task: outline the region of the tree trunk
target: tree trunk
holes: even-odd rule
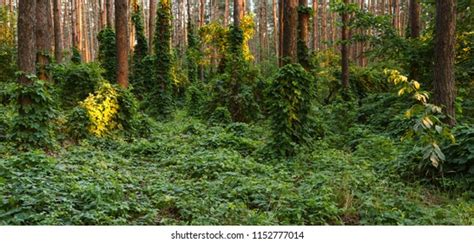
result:
[[[240,27],[240,23],[244,15],[245,11],[245,5],[244,0],[234,0],[234,17],[233,15],[234,21],[234,26],[236,27]]]
[[[318,20],[319,15],[318,11],[319,5],[319,1],[317,0],[313,0],[313,51],[318,51],[319,47],[319,18]]]
[[[107,27],[113,28],[114,24],[113,23],[113,14],[114,16],[113,9],[113,0],[106,0],[106,15]]]
[[[50,18],[50,9],[49,0],[37,0],[36,9],[36,45],[37,52],[38,74],[39,79],[43,80],[47,80],[49,79],[46,67],[49,63],[49,57],[48,57],[51,52],[51,42],[52,44],[51,32],[49,31],[48,18]]]
[[[265,0],[260,0],[260,5],[258,9],[258,13],[259,39],[260,45],[259,60],[262,61],[266,58],[267,50],[267,21],[266,5],[267,1]]]
[[[275,56],[279,57],[279,53],[278,30],[278,23],[277,4],[277,0],[273,0],[272,4],[273,14],[273,37],[275,52]]]
[[[348,91],[349,89],[349,60],[348,45],[347,40],[348,42],[348,28],[349,16],[347,12],[343,12],[342,15],[342,22],[341,35],[342,39],[341,50],[341,63],[342,75],[341,73],[342,80],[342,84],[345,90]],[[347,5],[349,4],[349,0],[344,0],[344,4]]]
[[[291,63],[297,63],[298,61],[297,49],[298,27],[298,0],[288,0],[284,1],[283,10],[283,14],[281,23],[282,25],[282,32],[280,33],[282,37],[282,44],[281,42],[282,49],[281,56],[282,60],[281,62],[281,66]]]
[[[225,0],[224,18],[223,24],[225,28],[228,24],[228,21],[230,13],[230,11],[229,0]]]
[[[156,0],[150,0],[149,13],[149,37],[148,35],[149,43],[149,47],[150,53],[152,53],[154,48],[153,49],[154,37],[155,25],[156,19],[155,21],[156,11]]]
[[[61,1],[59,0],[53,0],[54,16],[54,29],[55,57],[57,63],[61,63],[62,62],[63,42],[62,38],[63,34],[62,35],[61,16]]]
[[[436,0],[435,46],[434,61],[435,65],[434,72],[433,95],[435,104],[440,105],[447,116],[446,121],[449,125],[453,126],[456,124],[455,115],[455,76],[454,72],[455,50],[455,46],[456,42],[455,38],[456,20],[456,0]]]
[[[420,0],[410,0],[410,8],[409,21],[410,27],[409,25],[410,31],[410,37],[413,38],[419,38],[421,29],[421,20],[420,22],[421,7],[419,1]]]
[[[307,4],[307,0],[299,0],[299,6],[301,10],[297,13],[298,15],[298,51],[297,53],[299,62],[307,71],[310,67],[309,62],[309,35],[309,27],[310,13],[304,10],[308,7]]]
[[[36,1],[26,0],[19,0],[18,7],[18,61],[18,68],[22,73],[19,77],[19,82],[24,85],[30,84],[32,82],[27,76],[36,72],[36,67],[35,63],[36,59],[36,37],[35,33],[36,15]],[[24,104],[26,100],[20,100],[20,103]]]
[[[128,87],[128,53],[129,49],[128,24],[128,7],[127,0],[115,0],[115,8],[116,12],[115,21],[116,36],[117,50],[117,59],[118,63],[117,76],[117,82],[121,87],[126,88]]]
[[[205,22],[205,0],[200,0],[199,9],[199,28],[203,26]]]
[[[327,31],[327,1],[325,0],[323,0],[321,12],[321,38],[323,43],[320,45],[325,49],[327,48],[327,44],[324,42],[327,42],[328,38]]]

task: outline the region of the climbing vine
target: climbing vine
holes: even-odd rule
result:
[[[157,116],[166,118],[171,114],[173,105],[172,92],[173,92],[172,81],[172,63],[171,40],[172,27],[171,4],[170,0],[160,0],[157,9],[156,24],[155,39],[154,44],[156,59],[155,63],[156,71],[156,87],[153,88],[152,93],[149,97],[148,102],[148,109],[150,113]]]
[[[102,66],[105,70],[105,78],[108,80],[116,80],[117,70],[117,56],[116,37],[115,33],[112,28],[108,27],[99,32],[98,36],[99,46],[99,52],[98,59]]]

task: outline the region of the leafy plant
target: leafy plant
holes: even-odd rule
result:
[[[301,65],[297,64],[290,64],[281,68],[272,83],[268,91],[269,99],[269,109],[272,129],[273,131],[273,145],[278,153],[285,156],[294,154],[296,145],[309,143],[309,135],[308,127],[311,122],[309,118],[309,114],[312,101],[314,94],[313,78],[305,71]]]
[[[412,138],[414,135],[424,147],[422,161],[430,161],[430,165],[442,172],[442,164],[446,159],[446,158],[440,147],[440,141],[445,141],[442,139],[449,139],[454,142],[454,137],[447,126],[443,124],[440,118],[442,116],[442,112],[441,108],[432,104],[428,103],[429,96],[428,92],[420,90],[421,84],[415,80],[408,81],[408,77],[401,75],[397,70],[386,70],[385,73],[389,75],[388,80],[401,87],[398,92],[399,97],[405,94],[412,94],[411,98],[417,102],[405,112],[406,119],[412,119],[413,125],[412,129],[407,132],[406,138]],[[420,164],[420,169],[430,171],[425,162],[424,164]]]

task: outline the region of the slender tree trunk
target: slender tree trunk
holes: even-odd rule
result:
[[[413,38],[419,38],[421,29],[421,20],[420,22],[421,7],[419,1],[420,0],[410,0],[410,7],[409,5],[410,10],[409,19],[410,37]]]
[[[116,36],[117,50],[117,59],[118,63],[117,78],[117,83],[124,88],[128,88],[128,54],[129,50],[128,23],[128,7],[127,0],[115,0],[115,8],[116,12],[115,21]]]
[[[319,6],[319,1],[317,0],[313,0],[313,23],[313,51],[318,51],[319,47],[319,18],[318,20],[319,14],[318,10]]]
[[[278,25],[277,0],[273,0],[272,5],[273,12],[272,10],[273,16],[273,37],[275,52],[275,56],[279,57],[279,53],[278,30]]]
[[[155,26],[156,6],[156,0],[150,0],[149,13],[149,37],[148,35],[149,43],[149,47],[150,53],[152,53],[154,48],[153,49],[154,37]]]
[[[342,39],[341,50],[341,61],[342,75],[341,73],[342,80],[342,84],[345,90],[349,90],[349,63],[348,42],[347,44],[348,38],[348,28],[349,16],[347,12],[343,12],[342,15],[342,22],[341,35]],[[344,0],[344,4],[348,5],[349,4],[349,0]]]
[[[258,17],[259,27],[259,39],[260,45],[259,60],[262,61],[266,58],[267,48],[267,25],[266,4],[266,0],[260,0],[260,5],[258,9],[258,13],[259,19]]]
[[[283,12],[283,30],[282,34],[283,38],[282,49],[282,56],[283,60],[282,64],[285,65],[291,63],[298,63],[297,47],[298,27],[298,0],[287,0],[284,7]]]
[[[327,44],[326,43],[324,43],[328,41],[327,28],[327,0],[323,0],[321,14],[322,14],[321,19],[321,32],[322,42],[324,42],[320,45],[325,49],[327,48]]]
[[[230,12],[229,0],[225,0],[224,18],[223,24],[225,28],[228,24],[228,23]]]
[[[236,27],[240,27],[240,24],[245,12],[245,4],[244,0],[234,0],[234,26]]]
[[[309,70],[310,67],[309,62],[309,27],[310,13],[304,10],[307,6],[307,0],[299,0],[299,6],[302,10],[297,12],[298,16],[298,51],[297,53],[299,62],[305,69]]]
[[[113,23],[113,14],[114,16],[113,9],[113,0],[106,0],[106,12],[107,26],[111,28],[113,28],[114,24]]]
[[[200,0],[199,11],[199,28],[203,26],[205,22],[205,0]]]
[[[27,76],[36,72],[36,67],[35,63],[36,59],[36,37],[35,33],[36,17],[36,1],[26,0],[19,0],[18,7],[18,61],[18,68],[22,73],[19,77],[19,82],[24,85],[28,85],[32,82]],[[25,105],[26,100],[20,98],[20,103]]]
[[[51,44],[52,42],[51,33],[49,30],[48,19],[50,16],[50,9],[49,0],[37,0],[36,9],[36,41],[37,57],[38,69],[38,77],[42,80],[47,80],[49,79],[46,67],[49,63],[49,57],[48,57],[51,52]]]
[[[456,38],[455,40],[456,18],[456,0],[436,0],[435,46],[434,62],[435,64],[434,73],[433,94],[435,104],[442,106],[444,111],[447,116],[446,121],[449,125],[453,126],[456,124],[455,113],[455,76],[454,72],[455,50]]]
[[[63,34],[62,35],[61,16],[61,1],[59,0],[53,0],[54,8],[54,32],[55,54],[55,58],[57,63],[61,63],[62,62],[63,42],[62,38]]]

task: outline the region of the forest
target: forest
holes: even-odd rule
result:
[[[474,2],[470,0],[91,0],[0,0],[0,225],[474,225]]]

